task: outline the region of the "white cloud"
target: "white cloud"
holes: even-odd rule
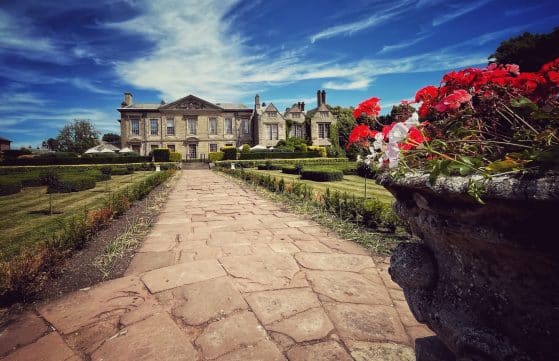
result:
[[[114,94],[115,92],[101,88],[90,81],[86,79],[80,78],[73,78],[66,80],[69,82],[77,88],[86,90],[93,93],[100,94]]]
[[[453,20],[459,17],[477,9],[487,4],[493,0],[477,0],[479,1],[474,1],[466,5],[462,4],[456,5],[453,11],[445,13],[445,14],[434,19],[432,23],[433,26],[438,26]]]
[[[408,6],[410,2],[405,0],[394,6],[376,11],[371,16],[354,22],[333,26],[314,34],[310,38],[310,42],[314,44],[317,40],[326,39],[342,35],[349,35],[378,25],[388,21],[396,17],[409,10]]]
[[[372,79],[368,79],[357,79],[352,81],[346,82],[342,82],[330,81],[326,82],[321,86],[327,89],[340,90],[351,90],[366,89],[370,84]]]
[[[391,45],[386,45],[377,53],[382,54],[383,54],[391,52],[409,47],[427,38],[429,36],[421,36],[421,37]]]

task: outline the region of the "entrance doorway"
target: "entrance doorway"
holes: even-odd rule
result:
[[[196,159],[197,157],[197,144],[188,144],[188,159]]]

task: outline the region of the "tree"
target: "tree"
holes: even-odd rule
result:
[[[519,36],[511,38],[502,42],[496,50],[496,52],[489,57],[490,62],[495,62],[501,64],[516,64],[520,66],[520,70],[524,72],[534,72],[539,70],[542,65],[558,57],[559,57],[559,26],[554,31],[548,34],[534,34],[527,32]]]
[[[58,151],[69,152],[82,153],[91,148],[99,144],[99,132],[94,127],[89,120],[79,119],[75,119],[73,123],[65,125],[60,131],[56,139],[58,143],[57,149]]]
[[[339,139],[339,144],[341,148],[344,148],[348,142],[349,135],[356,124],[356,121],[353,116],[353,110],[350,108],[345,108],[338,106],[331,108],[331,111],[337,120],[337,127]]]
[[[120,135],[113,133],[107,133],[102,136],[102,141],[113,144],[120,144],[121,139]]]
[[[42,147],[49,150],[54,151],[56,151],[58,148],[58,142],[56,139],[52,138],[48,138],[47,140],[42,142]]]

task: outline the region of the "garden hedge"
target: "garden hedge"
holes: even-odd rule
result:
[[[300,164],[303,166],[318,165],[325,165],[343,163],[347,162],[349,160],[346,158],[299,158],[295,160],[293,159],[274,159],[273,163],[277,165],[294,165],[295,163]],[[239,166],[246,168],[254,168],[261,164],[265,164],[271,160],[260,159],[258,160],[248,160],[226,161],[217,161],[215,166],[219,167],[230,168],[232,162]],[[1,173],[1,167],[0,170]]]
[[[139,156],[137,157],[114,156],[112,157],[92,157],[70,158],[39,157],[15,159],[6,159],[0,163],[0,166],[36,166],[59,165],[69,165],[92,164],[112,164],[135,163],[150,162],[152,158]]]
[[[280,152],[262,151],[258,151],[260,152],[241,153],[239,159],[242,160],[272,159],[288,159],[311,158],[316,158],[321,157],[321,153],[319,151],[297,152]]]
[[[159,162],[168,162],[170,159],[170,153],[169,149],[165,148],[158,148],[156,149],[155,149],[151,152],[153,157],[154,161]]]
[[[225,146],[220,148],[220,151],[223,152],[223,160],[236,160],[237,158],[237,151],[236,147],[232,146]]]
[[[215,162],[223,160],[224,154],[223,152],[210,152],[209,155],[209,161],[215,163]]]
[[[182,156],[181,153],[177,152],[170,152],[169,159],[170,162],[180,162],[182,160]]]
[[[339,181],[343,180],[343,172],[339,170],[331,169],[303,169],[301,172],[301,179],[311,180],[315,181],[324,182],[335,181]]]
[[[0,179],[0,196],[15,194],[20,192],[22,188],[22,183],[20,180],[14,179]]]
[[[299,174],[301,170],[301,168],[298,168],[294,166],[286,166],[281,168],[282,173],[289,174]]]
[[[259,170],[276,170],[281,169],[277,166],[272,164],[261,164],[257,166],[258,171]]]
[[[92,176],[88,175],[64,175],[59,177],[58,181],[48,186],[47,193],[64,193],[84,191],[85,190],[95,188],[96,183],[96,179]]]

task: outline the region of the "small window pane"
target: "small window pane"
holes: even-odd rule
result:
[[[213,143],[212,142],[209,146],[210,152],[217,152],[217,144]]]
[[[197,133],[197,120],[192,118],[187,120],[188,124],[188,133],[192,135],[196,135]]]
[[[131,129],[132,135],[140,135],[139,119],[132,119],[131,122]]]
[[[151,119],[150,122],[150,134],[153,135],[158,135],[158,119]]]
[[[170,118],[168,118],[167,121],[167,135],[175,135],[175,123],[174,119]]]
[[[225,121],[225,133],[228,134],[233,134],[233,128],[232,123],[233,123],[231,118],[226,118]]]
[[[210,118],[209,121],[209,134],[214,135],[218,134],[217,133],[217,119],[215,118]]]

